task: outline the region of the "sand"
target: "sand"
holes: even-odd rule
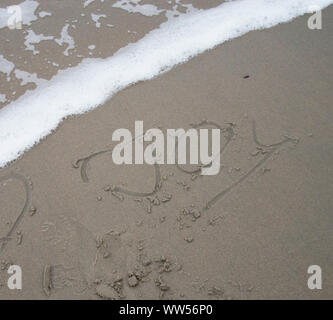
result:
[[[307,16],[269,30],[252,32],[197,57],[190,61],[151,81],[140,83],[122,91],[96,110],[64,121],[57,130],[15,162],[0,170],[0,226],[2,242],[1,252],[0,299],[333,299],[332,216],[333,169],[332,50],[331,38],[333,7],[324,10],[322,31],[314,31],[307,29]],[[134,130],[134,120],[143,120],[145,128],[188,128],[194,123],[204,128],[218,125],[225,129],[220,175],[199,177],[185,172],[195,169],[189,167],[136,165],[116,166],[111,157],[113,131],[119,128]],[[23,276],[23,290],[15,291],[7,289],[7,267],[11,264],[21,265]],[[323,273],[323,290],[309,290],[307,269],[311,265],[320,265]],[[149,197],[125,193],[120,190],[129,190],[140,193],[153,193]]]

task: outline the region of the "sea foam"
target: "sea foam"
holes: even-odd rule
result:
[[[313,12],[315,6],[322,9],[333,3],[333,0],[240,0],[224,3],[215,8],[198,11],[164,23],[157,29],[153,30],[136,43],[129,44],[107,59],[86,59],[78,66],[65,71],[61,71],[49,81],[41,83],[34,91],[30,91],[15,101],[0,110],[0,168],[17,158],[24,152],[52,132],[63,119],[71,115],[80,114],[91,110],[102,104],[113,95],[124,88],[139,81],[151,79],[156,76],[169,70],[176,65],[183,63],[193,57],[226,41],[240,36],[252,30],[269,28],[281,23],[285,23],[303,14]]]

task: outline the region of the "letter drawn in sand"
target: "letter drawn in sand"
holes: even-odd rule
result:
[[[11,179],[20,181],[23,185],[25,190],[25,202],[23,207],[10,229],[7,233],[5,237],[1,238],[0,239],[1,242],[0,247],[0,255],[3,250],[4,250],[6,246],[8,241],[12,239],[15,232],[16,232],[19,225],[24,216],[24,214],[28,211],[31,204],[31,193],[28,181],[25,177],[19,174],[10,174],[0,178],[0,183]]]
[[[43,275],[42,284],[43,290],[46,295],[46,296],[50,296],[52,287],[51,277],[51,273],[52,267],[49,265],[45,265],[43,269]]]
[[[192,124],[193,132],[190,128],[187,132],[181,129],[176,130],[172,129],[168,129],[167,149],[173,149],[175,153],[168,152],[167,161],[168,164],[176,164],[177,168],[184,173],[191,174],[194,178],[201,174],[206,175],[213,175],[219,172],[221,157],[235,135],[233,127],[236,125],[229,122],[227,127],[223,128],[214,121],[204,120],[197,124]],[[251,169],[230,185],[219,192],[205,203],[202,210],[208,210],[218,201],[253,174],[257,170],[284,144],[290,142],[294,144],[298,144],[298,139],[287,137],[279,142],[268,145],[261,143],[257,138],[255,121],[252,121],[252,132],[253,140],[259,152],[265,156],[255,164]],[[186,163],[186,154],[178,153],[178,161],[175,161],[177,150],[180,151],[187,147],[185,141],[187,137],[191,137],[191,147],[198,140],[197,131],[193,130],[205,126],[214,126],[216,130],[212,129],[212,150],[220,152],[213,152],[210,157],[208,153],[208,131],[204,129],[200,129],[200,159],[203,163],[193,170],[182,168],[180,164]],[[156,161],[159,158],[156,156],[160,149],[155,145],[151,143],[150,148],[144,150],[149,153],[150,160],[155,160],[155,186],[152,192],[144,193],[127,190],[117,186],[112,185],[103,189],[110,192],[115,195],[123,194],[135,197],[141,197],[149,200],[149,206],[148,213],[151,213],[151,203],[156,200],[148,198],[154,196],[162,188],[159,165]],[[80,159],[75,162],[73,168],[79,168],[81,162],[81,177],[84,182],[88,182],[87,172],[86,171],[88,162],[93,158],[108,152],[113,153],[114,149],[110,149],[95,153],[85,158]],[[126,141],[132,151],[132,142],[130,132],[118,132],[115,137],[126,136]],[[198,156],[198,149],[194,148],[195,152],[190,153],[192,159]],[[152,136],[157,137],[163,135],[159,130],[153,132]],[[225,142],[221,143],[220,132],[225,133]],[[143,146],[136,145],[134,149],[143,151]],[[136,132],[143,132],[140,128],[141,123],[136,128]],[[182,143],[184,148],[179,147],[177,143]],[[196,132],[196,137],[191,133]],[[162,151],[159,156],[163,155]],[[171,135],[175,139],[170,138]],[[148,140],[152,140],[151,136]],[[175,137],[179,138],[176,141]],[[139,158],[141,159],[142,153]]]

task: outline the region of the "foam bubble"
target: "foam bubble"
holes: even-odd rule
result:
[[[7,98],[6,100],[6,95],[5,94],[1,94],[0,92],[0,103],[2,103],[6,102]]]
[[[108,17],[104,14],[98,14],[100,15],[92,13],[91,15],[92,19],[96,24],[96,28],[100,28],[101,26],[100,18],[104,18]]]
[[[183,63],[193,57],[226,41],[240,36],[252,30],[272,27],[280,23],[287,22],[300,15],[311,12],[314,4],[322,8],[332,4],[333,0],[241,0],[225,3],[213,9],[199,11],[167,22],[149,33],[142,39],[121,49],[109,59],[86,59],[78,66],[69,70],[59,72],[52,80],[41,83],[36,90],[27,92],[16,101],[0,109],[0,168],[15,159],[53,131],[65,117],[86,112],[95,108],[103,103],[114,94],[120,90],[138,81],[150,79],[157,75],[167,71],[177,64]]]
[[[122,9],[127,11],[131,13],[139,13],[146,16],[154,16],[159,14],[164,10],[159,10],[155,5],[149,4],[140,4],[141,0],[130,0],[132,1],[126,0],[118,0],[117,2],[113,4],[113,7]]]
[[[39,44],[42,41],[48,40],[52,40],[55,38],[52,36],[46,36],[42,34],[37,35],[33,30],[29,29],[28,31],[27,29],[27,35],[25,36],[25,40],[24,45],[25,43],[26,49],[24,50],[33,51],[31,52],[35,55],[40,53],[39,52],[35,47],[35,44]]]
[[[70,25],[67,22],[62,29],[60,38],[56,39],[55,38],[56,43],[60,45],[61,47],[63,44],[67,44],[68,45],[65,50],[64,53],[65,56],[69,56],[69,51],[75,48],[75,43],[73,37],[71,36],[70,35],[68,31]]]
[[[10,78],[10,74],[13,70],[15,67],[14,63],[11,62],[4,58],[4,56],[0,54],[0,72],[1,72],[7,75],[7,80],[11,79]]]

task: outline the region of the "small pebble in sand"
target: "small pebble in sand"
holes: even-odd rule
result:
[[[113,288],[108,285],[104,283],[103,283],[96,285],[96,294],[100,297],[104,299],[114,300],[119,299],[119,295]]]
[[[135,287],[137,286],[139,282],[135,275],[132,275],[128,277],[128,285],[131,287]]]
[[[111,188],[111,186],[106,186],[102,189],[106,192],[111,191],[112,186]]]
[[[265,172],[269,172],[272,170],[269,168],[263,167],[265,168],[261,168],[262,175],[263,174],[267,173]]]
[[[193,237],[188,237],[184,238],[185,241],[189,243],[191,243],[195,240],[194,239]]]
[[[100,196],[98,196],[97,199],[97,201],[102,201],[103,198]]]
[[[73,162],[72,165],[73,168],[75,169],[79,168],[79,163],[77,162]]]
[[[22,241],[23,236],[21,232],[17,232],[17,245],[19,245],[23,242]]]
[[[254,287],[253,286],[249,286],[247,289],[248,293],[249,292],[253,291]]]
[[[151,259],[147,258],[148,257],[143,257],[142,260],[142,265],[144,266],[148,266],[152,263]]]
[[[155,280],[155,285],[163,292],[165,292],[169,290],[170,288],[164,281],[162,277],[160,276],[159,278]]]
[[[31,217],[32,216],[37,212],[37,209],[33,206],[32,206],[29,211]]]

